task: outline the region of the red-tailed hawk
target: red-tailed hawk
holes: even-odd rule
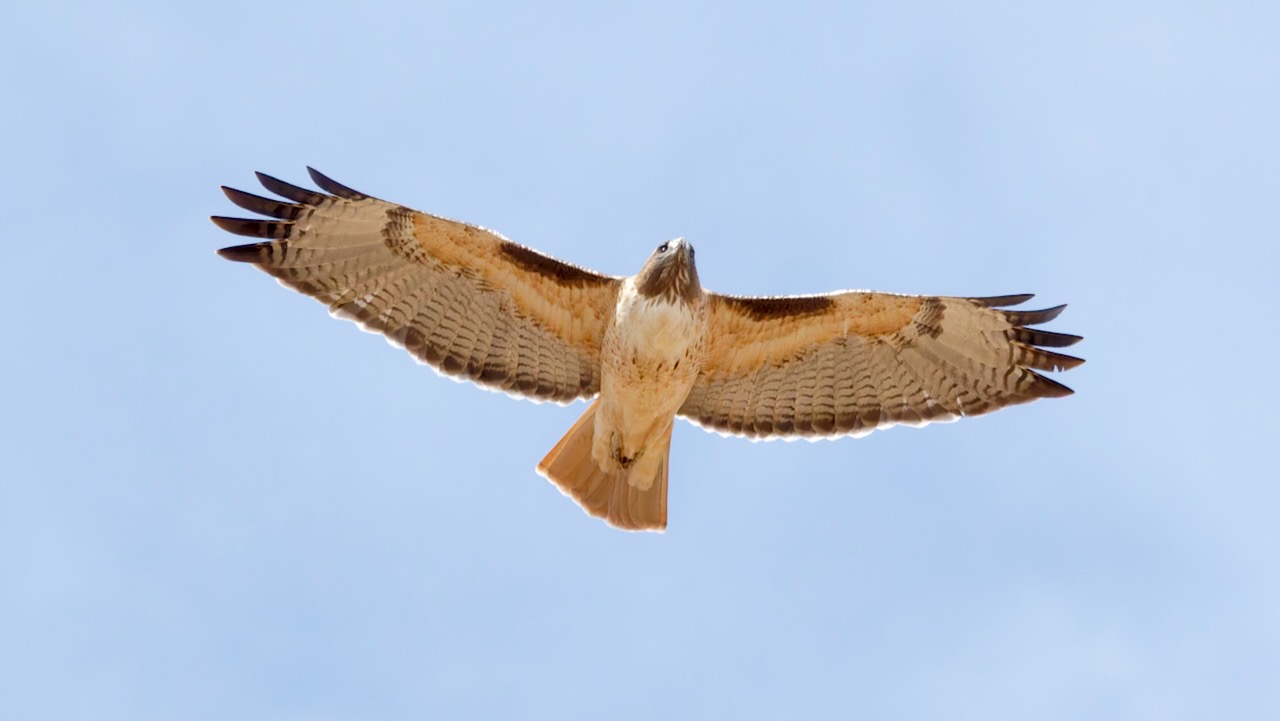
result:
[[[680,238],[660,244],[637,275],[626,277],[605,276],[552,258],[477,226],[433,216],[359,193],[309,169],[322,194],[258,173],[262,185],[288,202],[222,188],[233,204],[272,219],[211,218],[224,231],[267,240],[219,250],[223,258],[255,264],[287,286],[327,304],[332,314],[382,334],[439,371],[518,396],[561,403],[595,397],[586,411],[539,464],[537,469],[592,515],[623,529],[661,530],[666,527],[669,444],[676,415],[712,430],[754,438],[859,436],[894,424],[920,425],[990,412],[1002,407],[1073,392],[1036,372],[1071,369],[1084,361],[1044,349],[1073,345],[1081,337],[1029,328],[1054,319],[1065,306],[1029,311],[1001,310],[1032,298],[1031,294],[976,298],[914,296],[858,291],[794,297],[735,297],[708,292],[699,285],[692,246]]]

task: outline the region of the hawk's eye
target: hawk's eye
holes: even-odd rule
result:
[[[659,253],[664,253],[668,252],[669,248],[669,243],[664,243],[660,245],[657,249]]]

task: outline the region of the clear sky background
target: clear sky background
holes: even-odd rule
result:
[[[1276,469],[1275,311],[1280,177],[1280,5],[1265,2],[706,4],[261,3],[21,3],[6,10],[0,187],[5,213],[3,275],[9,313],[0,359],[0,713],[11,719],[638,719],[642,718],[1097,719],[1280,718],[1280,474]],[[369,194],[494,228],[529,246],[608,273],[632,274],[661,240],[683,235],[697,246],[703,284],[724,293],[783,294],[854,288],[961,295],[1038,292],[1034,306],[1071,304],[1050,329],[1084,335],[1085,366],[1058,377],[1078,394],[967,421],[822,443],[752,443],[676,426],[667,534],[626,535],[588,517],[532,470],[583,408],[524,403],[448,381],[250,268],[221,261],[213,250],[236,241],[206,220],[233,210],[217,186],[252,188],[255,169],[302,184],[307,163]]]

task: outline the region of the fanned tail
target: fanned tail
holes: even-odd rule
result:
[[[590,515],[601,518],[611,525],[626,530],[664,530],[667,522],[668,459],[671,436],[670,426],[663,441],[648,452],[661,455],[655,476],[644,490],[631,483],[632,468],[610,473],[601,469],[592,457],[596,413],[599,402],[597,398],[537,466],[538,472],[552,482],[566,495],[573,499]]]

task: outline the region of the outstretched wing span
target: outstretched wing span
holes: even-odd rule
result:
[[[266,189],[286,200],[267,198],[224,187],[227,197],[236,205],[271,219],[211,218],[223,230],[265,241],[220,249],[222,257],[255,265],[287,286],[327,304],[333,314],[380,333],[439,371],[526,398],[564,402],[596,394],[600,384],[600,348],[605,328],[615,306],[620,280],[568,264],[509,241],[489,230],[413,210],[356,192],[309,168],[313,180],[326,194],[304,189],[263,174],[256,175]]]
[[[868,292],[845,292],[828,295],[763,298],[711,295],[709,351],[700,376],[679,414],[709,429],[752,437],[864,435],[874,429],[897,424],[919,425],[979,414],[1039,398],[1069,395],[1072,390],[1035,372],[1067,370],[1084,360],[1043,349],[1073,345],[1081,337],[1028,328],[1054,319],[1066,306],[1034,311],[1000,310],[1030,300],[1031,294],[981,298],[923,297]]]

